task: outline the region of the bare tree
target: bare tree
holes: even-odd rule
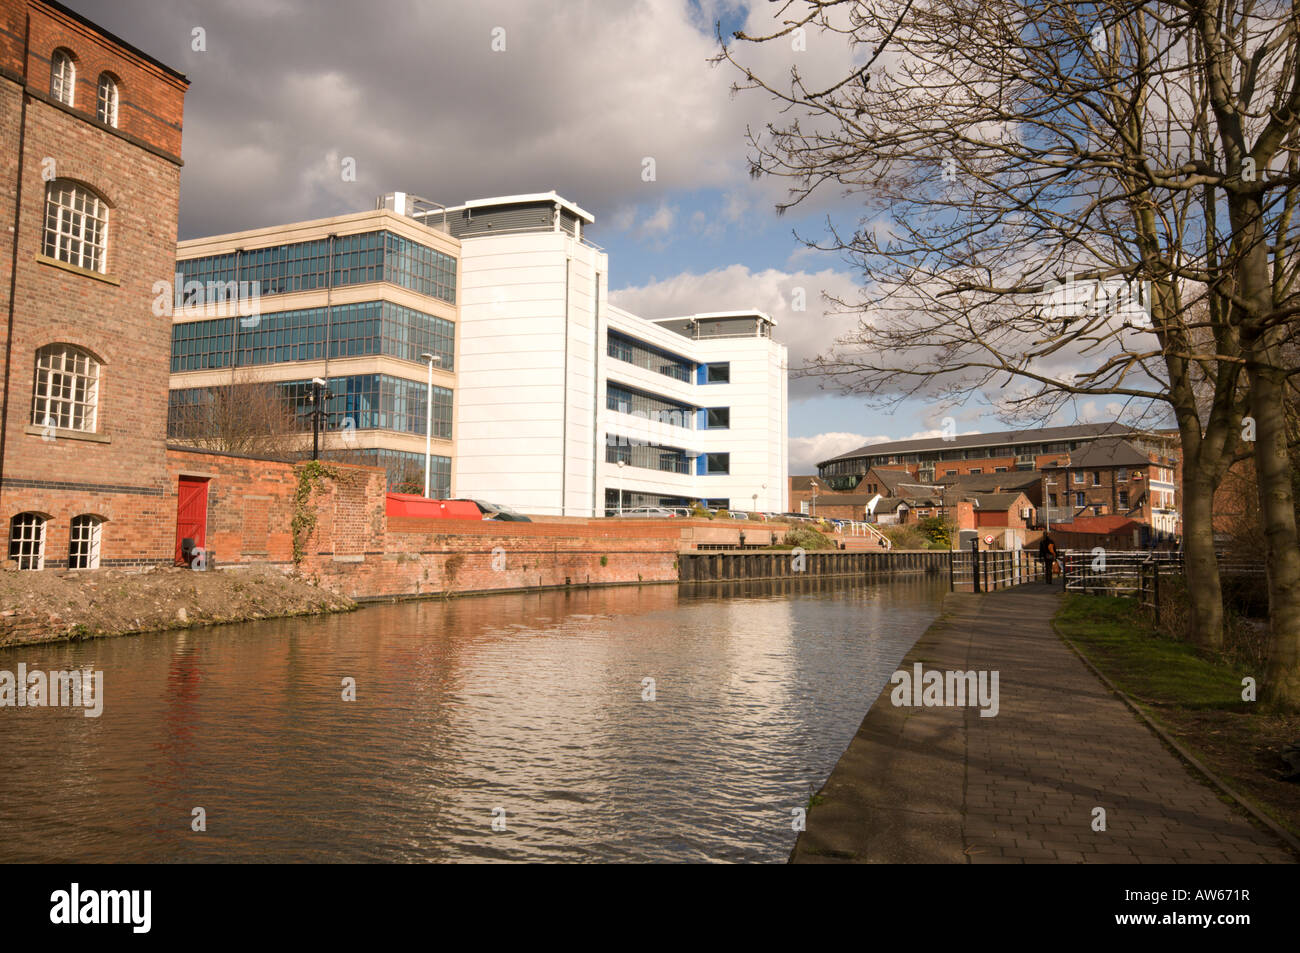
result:
[[[1003,0],[790,0],[780,6],[780,26],[763,36],[735,35],[742,44],[783,44],[799,30],[816,43],[848,45],[852,67],[815,85],[796,64],[780,82],[743,66],[733,45],[718,55],[745,73],[737,89],[763,91],[779,105],[784,118],[751,133],[751,172],[789,180],[787,210],[829,185],[862,203],[852,234],[828,218],[828,239],[808,245],[838,252],[860,269],[865,279],[861,300],[833,302],[859,316],[857,331],[831,346],[810,371],[883,405],[922,395],[945,406],[985,399],[1009,422],[1041,421],[1091,396],[1121,403],[1129,423],[1176,422],[1183,452],[1185,545],[1194,641],[1209,649],[1222,644],[1222,604],[1211,519],[1215,488],[1253,427],[1269,550],[1273,661],[1264,690],[1275,703],[1300,705],[1300,558],[1282,421],[1283,345],[1295,335],[1295,144],[1300,123],[1300,65],[1295,12],[1284,4],[1116,1],[1088,4]]]
[[[261,379],[249,372],[239,372],[231,382],[199,391],[195,401],[172,406],[169,416],[169,437],[174,441],[230,454],[274,457],[288,459],[299,456],[303,440],[301,424],[280,387],[275,383]]]

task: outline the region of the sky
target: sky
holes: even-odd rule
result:
[[[748,176],[746,130],[779,118],[771,101],[757,93],[732,94],[735,67],[709,63],[717,51],[716,29],[763,31],[778,4],[715,0],[331,0],[63,0],[68,6],[182,73],[191,81],[185,112],[179,239],[361,211],[386,192],[407,191],[451,206],[473,198],[554,190],[595,215],[585,236],[610,253],[610,301],[647,319],[714,310],[762,309],[777,320],[776,338],[790,349],[789,473],[812,473],[817,462],[873,442],[939,435],[943,416],[954,416],[958,433],[1004,430],[985,403],[945,410],[908,400],[886,413],[794,372],[854,326],[853,317],[828,313],[822,294],[852,297],[861,280],[849,263],[800,241],[824,239],[828,221],[852,224],[861,217],[854,199],[826,192],[779,217],[774,205],[786,196],[784,182]],[[853,62],[841,39],[808,34],[804,50],[784,41],[752,48],[745,56],[765,75],[780,75],[796,64],[809,77],[841,75]],[[1083,407],[1079,419],[1096,419],[1110,408]]]

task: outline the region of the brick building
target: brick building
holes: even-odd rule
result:
[[[1177,460],[1150,452],[1142,453],[1129,440],[1098,440],[1073,454],[1065,466],[1044,468],[1042,498],[1047,506],[1043,516],[1055,525],[1090,517],[1119,516],[1151,527],[1158,536],[1173,537],[1180,530],[1179,509],[1181,504],[1180,477]]]
[[[1175,432],[1140,432],[1116,422],[1095,424],[1081,424],[1030,430],[919,439],[869,445],[818,463],[818,477],[834,491],[854,491],[871,468],[904,468],[921,483],[936,483],[948,479],[1017,471],[1031,471],[1067,464],[1075,454],[1092,442],[1119,437],[1129,440],[1141,450],[1169,457],[1177,456],[1178,438]]]
[[[183,105],[188,83],[184,76],[51,0],[0,0],[0,119],[6,147],[0,158],[0,212],[7,226],[0,230],[0,303],[3,307],[3,414],[0,418],[0,511],[9,535],[8,556],[22,568],[155,564],[170,551],[176,520],[176,488],[168,473],[165,451],[170,320],[154,315],[155,283],[172,276],[177,226]]]

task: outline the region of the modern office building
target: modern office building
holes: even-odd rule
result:
[[[583,234],[594,221],[590,213],[552,192],[477,200],[453,208],[416,212],[417,219],[445,226],[460,243],[461,284],[453,483],[458,495],[483,498],[534,514],[593,516],[644,505],[687,505],[698,500],[741,509],[780,510],[785,506],[787,466],[786,348],[772,339],[773,320],[759,311],[740,311],[647,321],[608,303],[608,256]]]
[[[8,530],[8,557],[17,569],[87,569],[155,563],[169,551],[176,510],[176,488],[166,466],[167,356],[171,327],[150,308],[156,282],[171,278],[178,209],[183,109],[188,82],[183,75],[58,3],[41,0],[0,0],[0,127],[7,131],[0,155],[0,259],[6,263],[0,289],[4,416],[0,428],[0,510]]]
[[[430,368],[432,362],[431,494],[450,495],[455,389],[459,243],[438,223],[426,223],[410,216],[421,200],[398,193],[373,211],[181,242],[177,247],[168,429],[173,440],[230,452],[305,453],[317,424],[322,458],[386,467],[391,485],[423,486]],[[321,421],[313,422],[314,378],[324,381]]]
[[[696,501],[743,509],[782,510],[786,499],[786,349],[772,338],[773,320],[759,311],[739,311],[646,321],[608,303],[608,256],[584,235],[594,216],[553,192],[479,200],[448,208],[401,192],[382,196],[374,211],[184,242],[178,246],[170,408],[172,437],[211,446],[215,431],[233,429],[215,448],[239,450],[240,429],[263,417],[266,404],[286,404],[288,420],[269,420],[269,429],[289,429],[296,453],[310,446],[314,379],[325,381],[323,457],[387,466],[391,485],[422,482],[428,364],[421,354],[434,354],[434,460],[431,495],[477,498],[540,515],[599,516],[642,505],[686,506]]]

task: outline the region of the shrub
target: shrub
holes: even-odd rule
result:
[[[783,538],[783,544],[793,547],[798,547],[808,550],[831,548],[836,546],[834,541],[812,528],[800,526],[792,528],[786,532]]]
[[[911,525],[903,526],[884,526],[879,528],[891,541],[894,548],[914,550],[927,549],[930,542],[917,526]]]
[[[929,548],[950,548],[950,541],[951,525],[944,517],[932,516],[921,520],[917,526],[921,533],[932,543],[943,544],[938,546],[932,546]]]

